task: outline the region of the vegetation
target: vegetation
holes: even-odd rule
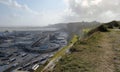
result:
[[[74,46],[70,49],[71,53],[72,54],[68,54],[64,56],[60,60],[57,64],[53,71],[54,72],[120,72],[120,40],[119,38],[120,34],[120,30],[118,30],[119,26],[119,23],[114,21],[113,22],[107,23],[100,26],[94,29],[89,32],[87,37],[83,39],[76,42]]]
[[[119,41],[120,31],[117,29],[120,28],[120,22],[113,21],[109,23],[105,23],[94,29],[90,30],[86,28],[85,31],[87,34],[87,36],[86,36],[80,40],[79,40],[77,36],[75,35],[71,41],[67,46],[63,48],[59,51],[43,66],[36,71],[36,72],[40,72],[40,69],[44,68],[50,61],[54,61],[54,59],[56,59],[62,56],[62,57],[59,62],[55,62],[56,64],[56,65],[52,72],[120,72],[120,46]],[[71,54],[65,54],[65,51],[69,48],[71,44],[74,44],[72,48],[70,48],[70,50]],[[71,32],[74,33],[74,32],[75,31]]]
[[[111,29],[118,28],[120,27],[120,22],[116,21],[114,21],[107,23],[103,23],[103,24],[99,26],[94,29],[93,29],[90,31],[89,31],[87,35],[88,35],[88,36],[93,34],[94,33],[98,31],[104,32],[108,32],[110,28]]]
[[[48,60],[50,61],[48,61],[43,65],[38,68],[35,72],[39,72],[43,70],[46,65],[51,61],[56,61],[54,60],[60,59],[58,58],[64,56],[66,52],[71,46],[71,44],[73,44],[78,40],[78,36],[76,35],[74,35],[72,39],[69,43],[68,46],[66,46],[62,48],[61,47],[61,51],[60,49],[51,59]]]
[[[77,35],[74,35],[73,39],[70,41],[69,45],[64,47],[53,56],[52,59],[49,60],[51,60],[59,57],[64,55],[66,50],[71,47],[70,46],[70,45],[75,43],[78,39]]]
[[[72,53],[63,57],[59,62],[58,64],[57,62],[56,68],[55,66],[54,72],[95,72],[94,70],[97,65],[96,66],[96,61],[100,60],[99,59],[98,55],[101,53],[99,50],[98,41],[96,41],[100,39],[102,35],[100,35],[97,33],[95,34],[88,39],[87,40],[79,41],[72,47],[74,48],[71,48],[71,51]],[[98,48],[96,48],[97,46]],[[94,59],[91,59],[92,58]]]

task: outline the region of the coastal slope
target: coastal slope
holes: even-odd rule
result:
[[[60,59],[60,60],[56,65],[52,72],[120,72],[120,37],[119,39],[120,35],[119,24],[118,27],[115,21],[112,22],[107,24],[104,24],[95,29],[88,33],[89,36],[86,37],[76,42],[75,44],[70,50],[71,53],[69,54],[67,54]]]

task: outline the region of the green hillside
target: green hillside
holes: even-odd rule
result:
[[[71,53],[69,54],[67,54],[60,59],[60,60],[56,65],[52,72],[120,72],[120,37],[119,39],[120,35],[120,33],[119,26],[120,28],[119,22],[113,21],[114,22],[106,23],[92,30],[88,33],[86,37],[76,42],[74,46],[70,49]]]

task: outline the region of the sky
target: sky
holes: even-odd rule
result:
[[[114,20],[120,20],[120,0],[0,0],[0,27],[4,27],[9,26],[7,27],[20,26],[45,26],[57,23],[77,22],[84,21],[90,22],[91,21],[108,22]]]

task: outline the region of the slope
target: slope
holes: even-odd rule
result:
[[[120,72],[120,37],[119,39],[120,34],[120,30],[118,29],[111,29],[107,32],[103,32],[99,31],[93,33],[93,34],[86,38],[78,41],[71,49],[71,54],[66,55],[61,59],[60,60],[55,67],[53,71],[54,72]]]

